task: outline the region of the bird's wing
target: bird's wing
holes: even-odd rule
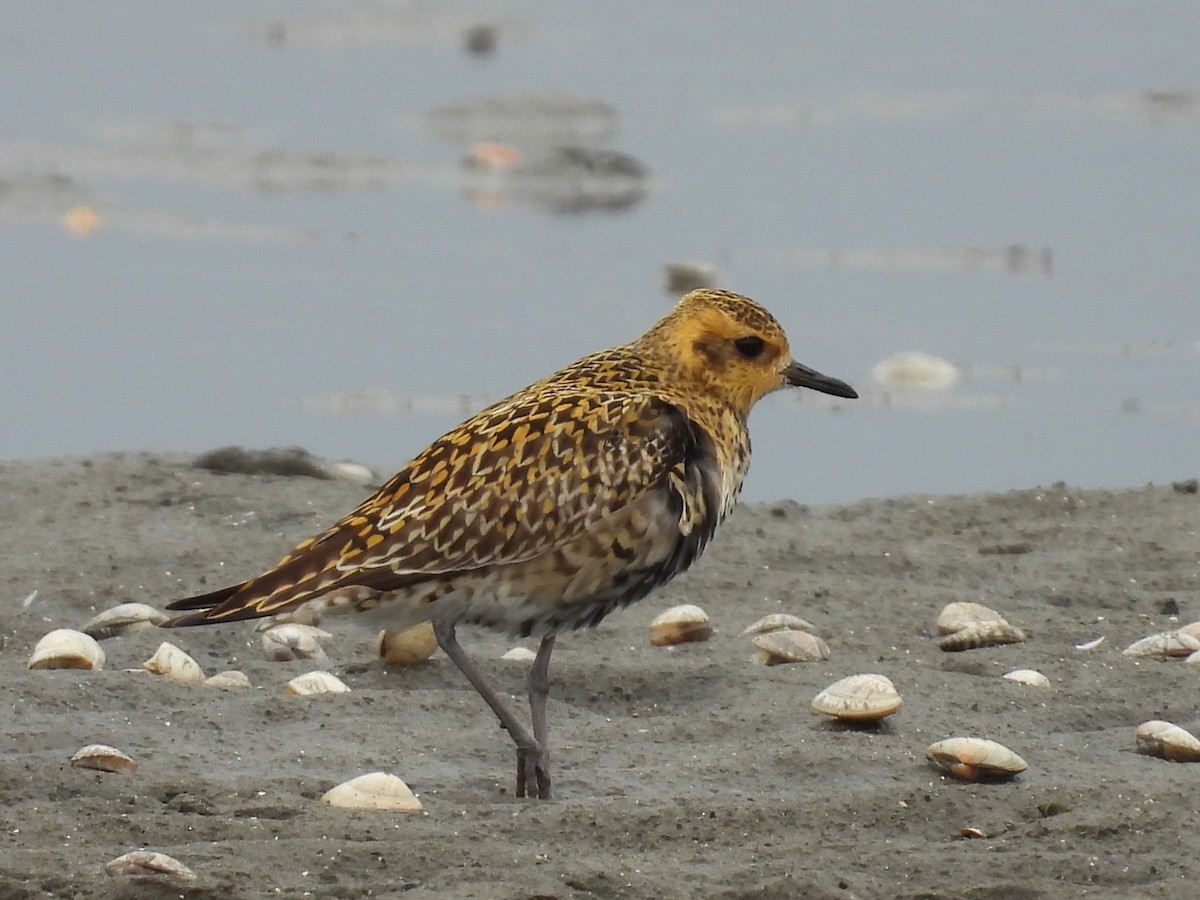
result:
[[[701,467],[693,464],[713,453],[711,442],[678,407],[652,395],[590,394],[558,390],[511,398],[485,410],[436,441],[344,519],[300,544],[273,569],[254,579],[206,595],[173,602],[168,609],[204,611],[174,620],[169,624],[184,625],[252,618],[288,612],[323,594],[353,585],[383,592],[476,569],[518,563],[549,553],[651,491],[660,491],[683,520],[705,512],[692,508]]]

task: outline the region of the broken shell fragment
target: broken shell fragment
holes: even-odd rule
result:
[[[503,654],[500,658],[504,660],[516,661],[531,662],[536,658],[535,652],[525,647],[514,647]]]
[[[157,627],[169,619],[166,614],[154,607],[144,603],[123,603],[101,612],[88,621],[82,628],[83,632],[98,640]]]
[[[687,604],[671,607],[652,620],[649,627],[651,644],[657,646],[666,646],[689,642],[707,641],[714,632],[708,615],[698,606]]]
[[[768,633],[783,630],[793,630],[815,632],[815,627],[807,621],[799,617],[785,613],[777,613],[764,616],[741,631],[741,636],[749,636]]]
[[[197,877],[193,871],[172,857],[162,853],[146,850],[141,850],[127,853],[112,860],[105,865],[105,870],[111,877],[141,877],[148,876],[183,881],[194,881]]]
[[[982,622],[1004,622],[1005,618],[993,609],[978,603],[966,601],[948,603],[940,613],[936,623],[939,634],[946,635],[959,631],[966,627]]]
[[[295,696],[310,696],[329,693],[347,693],[351,690],[345,683],[332,674],[321,670],[317,670],[293,678],[287,684],[288,691]]]
[[[120,774],[135,775],[138,767],[136,761],[120,750],[111,746],[100,744],[91,744],[83,747],[70,758],[70,762],[73,767],[84,768]]]
[[[881,719],[896,712],[902,706],[902,700],[890,679],[880,674],[859,674],[843,678],[818,693],[811,704],[814,710],[842,720],[855,721],[868,721]]]
[[[1135,747],[1137,752],[1179,762],[1200,762],[1200,740],[1184,729],[1171,723],[1159,720],[1151,720],[1141,724],[1136,728]]]
[[[105,662],[105,653],[93,637],[82,632],[69,629],[57,629],[50,632],[38,641],[27,664],[28,669],[102,669]]]
[[[143,664],[143,669],[152,674],[165,676],[173,680],[188,683],[200,683],[206,679],[202,668],[193,658],[180,648],[168,642],[162,642],[153,656]]]
[[[1123,655],[1133,657],[1164,659],[1179,657],[1186,657],[1200,649],[1200,639],[1180,630],[1167,632],[1162,632],[1151,635],[1134,642],[1123,651]]]
[[[422,805],[405,783],[398,777],[381,772],[375,772],[356,777],[329,790],[322,797],[323,801],[337,807],[352,809],[371,809],[404,812],[416,812],[422,810]]]
[[[824,639],[804,631],[786,630],[771,632],[757,636],[752,641],[756,651],[753,661],[766,666],[827,660],[831,653]]]
[[[1043,674],[1035,670],[1029,669],[1016,669],[1004,674],[1002,677],[1009,680],[1028,686],[1039,687],[1050,687],[1050,680]]]
[[[1023,642],[1028,639],[1026,634],[1020,629],[1001,619],[1001,620],[980,621],[962,628],[939,639],[937,644],[942,651],[955,652],[992,646]]]
[[[274,626],[261,633],[261,645],[268,660],[281,662],[299,659],[313,660],[323,662],[329,659],[319,641],[331,639],[333,634],[311,625],[291,622]]]
[[[226,689],[248,688],[252,686],[248,677],[244,672],[237,670],[228,670],[216,674],[205,679],[204,684],[215,688]]]
[[[1019,755],[1001,744],[987,739],[959,737],[936,742],[928,748],[927,754],[930,759],[953,776],[966,781],[997,780],[1009,778],[1027,769],[1027,764]]]
[[[437,642],[432,623],[426,622],[410,628],[397,630],[387,629],[380,631],[375,644],[375,652],[385,664],[399,666],[412,666],[428,660],[438,648]]]

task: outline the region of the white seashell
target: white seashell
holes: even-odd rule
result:
[[[1200,740],[1184,729],[1171,723],[1159,720],[1151,720],[1141,724],[1136,728],[1135,747],[1137,752],[1179,762],[1193,762],[1200,761]]]
[[[1016,669],[1004,674],[1003,678],[1028,686],[1039,687],[1050,687],[1050,680],[1043,674],[1035,670],[1029,669]]]
[[[983,622],[1005,622],[1004,617],[994,610],[981,604],[967,601],[960,601],[947,604],[940,613],[936,623],[939,634],[945,635],[954,633],[972,625]]]
[[[412,666],[428,660],[439,647],[432,623],[427,622],[409,628],[397,630],[387,629],[380,631],[375,644],[375,652],[385,664],[399,666]]]
[[[859,674],[843,678],[818,693],[811,704],[814,710],[843,720],[858,721],[869,721],[883,718],[896,712],[902,706],[902,700],[890,679],[880,674]]]
[[[939,639],[937,644],[942,651],[955,652],[992,646],[1023,642],[1028,639],[1026,634],[1020,629],[1003,620],[992,620],[973,623]]]
[[[183,683],[200,683],[206,679],[202,668],[193,658],[180,648],[168,642],[162,642],[153,656],[143,664],[143,669],[152,674],[161,675]]]
[[[754,661],[760,664],[769,666],[783,664],[820,661],[828,659],[830,654],[829,647],[821,638],[804,631],[786,630],[766,633],[753,638],[752,643],[756,649]]]
[[[1019,755],[999,743],[986,739],[959,737],[936,742],[927,749],[928,757],[952,775],[963,780],[972,781],[1009,778],[1027,769],[1027,764]]]
[[[333,634],[311,625],[290,622],[274,626],[262,632],[261,643],[264,653],[269,660],[279,662],[301,659],[320,661],[329,660],[319,641],[332,639]]]
[[[707,641],[711,636],[713,631],[708,615],[698,606],[687,604],[671,607],[653,619],[649,627],[651,644],[657,646],[666,646],[689,642]]]
[[[172,857],[155,851],[141,850],[127,853],[105,864],[105,870],[111,877],[154,877],[166,880],[191,881],[196,880],[197,876],[193,871]]]
[[[287,682],[287,688],[290,693],[296,696],[310,696],[329,693],[337,694],[350,692],[350,688],[342,681],[331,673],[319,670],[299,675]]]
[[[1151,635],[1134,642],[1123,651],[1124,656],[1163,659],[1188,656],[1200,649],[1200,639],[1178,630],[1169,632],[1162,632]]]
[[[105,653],[94,638],[82,632],[69,629],[57,629],[50,632],[38,641],[27,664],[28,669],[102,669],[105,662]]]
[[[422,805],[403,781],[395,776],[380,772],[375,772],[356,777],[329,790],[322,797],[323,801],[337,807],[352,809],[371,809],[404,812],[416,812],[422,810]]]
[[[504,660],[531,662],[536,658],[535,652],[525,647],[514,647],[503,654],[500,658]]]
[[[1189,623],[1177,629],[1178,631],[1196,639],[1200,639],[1200,621]]]
[[[783,630],[793,630],[815,632],[815,627],[807,621],[794,615],[783,613],[767,614],[741,631],[741,636],[749,636],[768,633]]]
[[[83,747],[70,758],[71,766],[127,775],[135,775],[138,767],[136,762],[122,751],[111,746],[100,744],[91,744]]]
[[[144,603],[123,603],[101,612],[88,621],[83,627],[82,631],[98,640],[157,627],[169,619],[166,614],[154,607]]]
[[[231,670],[218,673],[205,679],[204,684],[215,688],[226,689],[248,688],[252,686],[248,677],[244,672],[237,670]]]
[[[1098,648],[1104,641],[1106,637],[1102,636],[1095,639],[1081,643],[1075,645],[1075,649],[1083,651],[1089,651]]]

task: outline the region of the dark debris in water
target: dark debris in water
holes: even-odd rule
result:
[[[251,450],[237,446],[227,446],[200,454],[193,462],[194,467],[222,474],[266,474],[290,477],[306,477],[329,480],[333,477],[311,453],[298,447]]]

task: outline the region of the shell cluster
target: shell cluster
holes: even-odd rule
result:
[[[981,604],[966,601],[947,604],[937,618],[937,631],[942,636],[937,645],[944,651],[953,652],[1027,641],[1027,635],[1019,628],[1010,624],[999,612]]]

